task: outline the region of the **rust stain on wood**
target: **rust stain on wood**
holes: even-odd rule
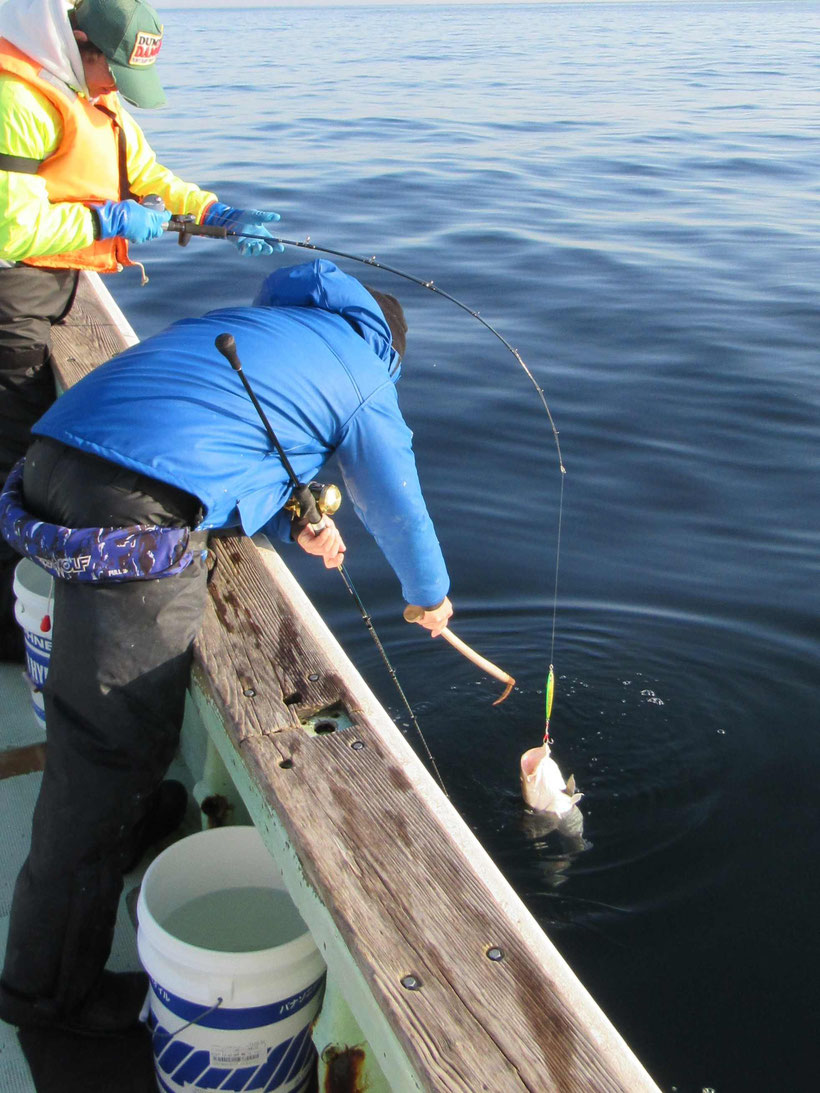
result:
[[[404,842],[408,842],[411,838],[410,829],[400,813],[392,811],[387,814],[387,819],[398,838]]]
[[[323,1085],[323,1093],[365,1093],[370,1084],[364,1073],[366,1058],[364,1048],[360,1046],[345,1047],[339,1048],[332,1045],[323,1050],[322,1059],[326,1069]]]
[[[11,777],[40,771],[44,769],[46,750],[44,743],[15,748],[0,754],[0,780]]]
[[[216,612],[221,624],[228,633],[234,633],[234,628],[228,619],[228,615],[226,606],[215,587],[210,587],[211,596]]]
[[[579,1070],[575,1065],[580,1055],[589,1054],[588,1066],[594,1068],[595,1056],[579,1038],[572,1021],[563,1011],[551,1004],[551,998],[545,995],[543,969],[534,968],[529,960],[517,961],[512,959],[512,988],[519,1000],[519,1014],[530,1030],[534,1042],[539,1043],[545,1054],[545,1061],[549,1067],[550,1087],[557,1093],[571,1093],[584,1087],[585,1080],[589,1080],[589,1069]],[[606,1072],[600,1076],[606,1083]]]
[[[200,808],[207,820],[207,828],[211,829],[224,826],[230,822],[233,811],[233,806],[224,795],[213,794],[203,799]]]
[[[344,814],[347,819],[355,822],[357,814],[359,810],[359,805],[353,792],[348,787],[334,781],[329,783],[328,787],[334,802]]]

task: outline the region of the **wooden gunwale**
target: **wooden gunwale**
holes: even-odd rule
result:
[[[345,970],[353,965],[374,1002],[355,1014],[371,1044],[387,1033],[398,1049],[381,1060],[391,1089],[550,1093],[658,1093],[656,1085],[541,929],[440,790],[327,629],[275,551],[264,542],[232,537],[213,542],[217,562],[210,585],[210,601],[197,647],[192,689],[196,701],[214,711],[226,734],[232,762],[284,832],[315,903],[294,897],[345,994]],[[65,324],[54,329],[56,371],[64,387],[136,339],[98,277],[83,274],[77,300]],[[302,727],[305,720],[334,705],[344,710],[351,726],[329,735],[311,736]],[[502,960],[488,959],[489,949],[501,949]],[[417,990],[401,985],[413,975]]]

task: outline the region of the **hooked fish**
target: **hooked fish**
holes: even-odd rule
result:
[[[523,797],[526,804],[536,812],[550,813],[559,818],[567,815],[584,795],[576,791],[573,775],[566,782],[557,764],[551,757],[549,745],[545,742],[539,747],[530,749],[521,756],[521,784]]]

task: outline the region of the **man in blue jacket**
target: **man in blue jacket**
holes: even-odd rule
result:
[[[316,535],[284,510],[293,486],[239,377],[214,346],[219,333],[233,334],[245,374],[300,482],[312,481],[334,452],[350,499],[399,578],[405,601],[427,608],[420,622],[436,636],[452,615],[447,572],[418,481],[409,431],[395,396],[407,324],[395,298],[370,291],[326,260],[277,270],[265,280],[252,306],[223,309],[179,322],[107,362],[65,393],[37,423],[22,474],[22,490],[5,510],[3,533],[57,575],[52,658],[45,692],[48,756],[34,821],[30,854],[17,880],[0,991],[0,1017],[20,1026],[56,1027],[91,1034],[118,1031],[134,1022],[146,988],[142,976],[105,973],[123,875],[161,779],[176,749],[194,642],[206,600],[206,569],[201,550],[191,550],[187,530],[239,529],[296,542],[331,568],[342,563],[345,546],[333,523]]]

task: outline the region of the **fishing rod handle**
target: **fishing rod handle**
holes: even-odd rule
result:
[[[183,216],[172,216],[171,220],[163,225],[163,230],[180,233],[181,239],[186,236],[200,236],[223,239],[227,238],[227,229],[222,226],[203,224],[198,224],[192,219],[187,219]]]
[[[232,333],[226,330],[213,339],[213,343],[241,380],[248,397],[253,404],[255,409],[272,445],[276,449],[283,466],[294,488],[302,484],[297,478],[290,461],[272,428],[266,413],[262,409],[252,387],[248,382],[248,378],[242,370],[242,362],[236,349],[236,340]]]
[[[219,352],[226,358],[237,373],[246,391],[275,450],[279,456],[294,489],[299,490],[302,486],[264,411],[251,386],[243,370],[237,351],[234,337],[229,333],[225,332],[217,336],[214,343]]]
[[[170,220],[162,225],[163,231],[179,233],[178,243],[183,246],[189,242],[191,236],[195,235],[222,239],[227,238],[227,228],[208,224],[197,224],[192,214],[177,214],[171,216]],[[160,195],[154,193],[143,196],[140,200],[140,204],[147,209],[160,213],[166,211],[166,206]]]
[[[259,417],[274,448],[279,456],[294,489],[300,488],[302,484],[299,481],[287,456],[271,426],[264,411],[255,394],[243,370],[238,354],[234,336],[228,332],[224,332],[216,336],[214,343],[216,349],[227,359],[231,366],[237,373]]]

